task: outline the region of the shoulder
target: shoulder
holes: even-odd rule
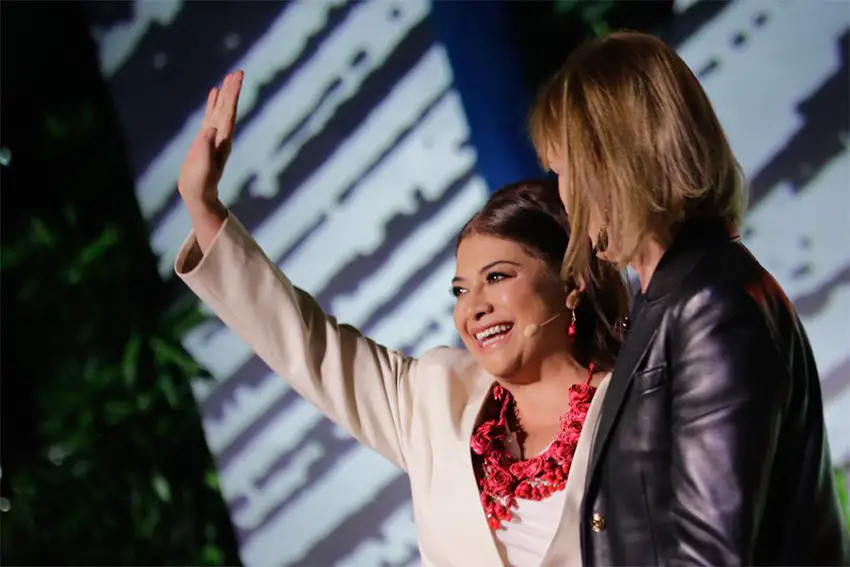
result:
[[[665,349],[682,378],[686,377],[706,391],[717,389],[736,390],[755,386],[767,388],[785,387],[791,377],[792,354],[805,340],[794,308],[774,278],[761,267],[743,247],[739,245],[740,253],[729,262],[721,261],[710,270],[700,268],[674,293],[666,314]],[[705,380],[711,376],[711,385]]]
[[[458,424],[466,412],[477,413],[479,404],[486,392],[492,385],[494,378],[485,371],[468,351],[457,348],[439,347],[428,350],[418,358],[415,375],[415,388],[418,400],[419,418],[426,429],[441,428],[447,422]]]
[[[734,244],[718,254],[706,258],[683,283],[674,294],[669,310],[675,322],[673,326],[677,331],[688,330],[699,331],[702,326],[723,325],[747,326],[779,341],[782,334],[781,329],[796,326],[796,313],[793,306],[778,283],[741,244]]]
[[[437,347],[429,350],[420,356],[417,362],[417,379],[418,387],[428,390],[449,391],[457,394],[461,392],[474,397],[479,390],[489,388],[494,378],[483,369],[475,358],[465,349],[445,347]]]
[[[704,281],[680,290],[671,305],[677,323],[686,325],[697,320],[708,319],[723,319],[733,315],[758,318],[760,312],[758,303],[745,286],[729,282]]]
[[[454,375],[460,377],[475,374],[481,371],[480,366],[472,355],[464,349],[442,346],[429,349],[419,357],[418,362],[421,369],[441,370],[448,374]]]

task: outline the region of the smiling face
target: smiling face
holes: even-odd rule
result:
[[[563,286],[542,259],[528,253],[520,244],[509,240],[483,234],[470,234],[461,241],[457,250],[456,277],[453,281],[453,292],[457,299],[454,311],[455,325],[466,347],[478,360],[482,367],[495,377],[508,381],[521,381],[538,370],[546,358],[567,356],[567,327],[570,319],[564,306],[565,294]],[[526,337],[524,330],[531,325],[539,325],[539,331],[531,337]],[[561,315],[545,325],[540,325],[557,314]]]

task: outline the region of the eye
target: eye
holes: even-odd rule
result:
[[[499,272],[492,272],[488,273],[486,278],[488,283],[496,283],[503,280],[508,278],[509,276],[503,273]]]
[[[450,289],[450,293],[456,298],[466,292],[466,289],[458,286],[452,286]]]

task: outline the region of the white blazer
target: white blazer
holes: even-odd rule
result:
[[[222,321],[238,333],[275,372],[316,408],[363,443],[402,468],[409,476],[422,565],[468,567],[504,565],[481,506],[470,450],[470,437],[494,381],[464,349],[436,348],[415,359],[378,344],[325,314],[312,296],[296,288],[267,257],[237,219],[230,215],[204,257],[193,234],[189,235],[176,260],[176,272],[199,298],[212,308]],[[556,535],[542,565],[563,567],[581,565],[578,510],[583,491],[591,442],[608,379],[598,389],[580,438],[566,487],[566,504]]]

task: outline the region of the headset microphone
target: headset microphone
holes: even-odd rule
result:
[[[524,331],[524,335],[526,338],[530,338],[537,334],[542,327],[548,324],[557,318],[562,314],[558,313],[553,316],[540,324],[532,324],[525,327]]]

